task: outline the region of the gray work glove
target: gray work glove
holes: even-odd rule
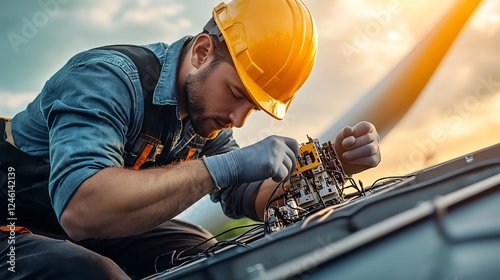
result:
[[[295,139],[278,136],[270,136],[265,139],[250,146],[223,154],[203,158],[205,164],[214,181],[215,185],[219,188],[224,188],[231,185],[254,182],[271,178],[276,182],[280,182],[288,178],[291,173],[296,167],[296,158],[298,155],[298,144]]]

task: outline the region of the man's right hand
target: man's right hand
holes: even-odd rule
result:
[[[296,158],[298,155],[298,144],[295,139],[278,136],[270,136],[265,139],[247,147],[219,155],[204,158],[204,162],[216,185],[221,188],[236,184],[252,182],[263,180],[271,178],[276,182],[280,182],[287,179],[296,166]]]

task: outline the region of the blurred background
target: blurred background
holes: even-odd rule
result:
[[[305,0],[316,21],[319,37],[318,58],[310,78],[299,91],[285,119],[279,123],[261,111],[251,115],[244,127],[235,131],[236,140],[244,147],[272,134],[284,135],[295,138],[300,142],[307,142],[306,134],[314,138],[332,134],[331,127],[343,116],[357,110],[356,106],[424,37],[450,9],[458,1],[352,0],[317,1]],[[198,33],[210,17],[212,8],[220,1],[168,0],[112,0],[104,1],[90,0],[84,2],[69,0],[4,1],[0,14],[0,115],[10,117],[22,110],[39,92],[46,80],[76,53],[98,46],[112,44],[146,44],[159,41],[170,43],[185,35]],[[383,138],[381,143],[382,161],[378,167],[353,177],[369,185],[379,177],[404,174],[430,166],[500,142],[500,2],[496,0],[482,0],[469,19],[426,86],[409,110]],[[370,114],[387,113],[386,106],[376,106]],[[208,206],[194,205],[195,216]],[[391,99],[386,104],[396,105]]]

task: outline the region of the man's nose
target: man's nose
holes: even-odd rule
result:
[[[233,125],[239,128],[243,126],[246,121],[246,120],[251,113],[254,107],[255,106],[250,105],[246,105],[244,106],[240,106],[231,112],[229,116]]]

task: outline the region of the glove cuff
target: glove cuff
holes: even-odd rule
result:
[[[208,157],[203,156],[202,159],[207,169],[211,176],[215,186],[216,191],[220,190],[227,187],[241,182],[241,178],[240,173],[238,169],[237,159],[237,151],[233,151],[221,155],[217,155]]]
[[[214,187],[214,192],[220,191],[222,189],[216,178],[213,174],[214,174],[214,171],[212,171],[211,164],[206,162],[208,158],[205,156],[203,156],[202,159],[204,163],[206,168],[210,175],[215,186]]]

